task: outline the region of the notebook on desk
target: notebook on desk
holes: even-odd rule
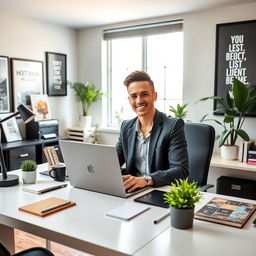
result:
[[[130,193],[126,193],[124,187],[118,159],[115,147],[114,146],[94,144],[89,144],[81,142],[63,140],[59,141],[64,160],[69,176],[70,184],[75,187],[93,191],[112,195],[126,198],[147,189],[147,187]]]

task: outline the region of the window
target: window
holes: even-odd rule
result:
[[[154,82],[156,91],[158,92],[158,99],[155,105],[158,110],[169,114],[169,105],[177,106],[175,105],[182,102],[182,87],[183,65],[183,40],[182,23],[173,23],[164,26],[164,32],[161,26],[157,26],[158,29],[150,24],[143,33],[141,31],[141,27],[131,27],[120,30],[110,31],[110,35],[105,31],[104,37],[107,43],[107,89],[108,93],[107,108],[107,126],[113,127],[118,125],[118,122],[124,118],[129,119],[135,116],[129,105],[126,88],[123,84],[123,81],[128,74],[135,70],[144,70],[148,72]],[[151,29],[149,34],[148,27]],[[177,24],[179,25],[177,30]]]

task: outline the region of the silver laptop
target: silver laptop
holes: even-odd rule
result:
[[[148,188],[139,189],[134,192],[128,193],[124,190],[123,182],[116,150],[114,146],[94,144],[89,144],[81,142],[61,140],[59,142],[62,153],[69,177],[71,185],[78,188],[94,191],[121,197],[128,197],[140,192]]]

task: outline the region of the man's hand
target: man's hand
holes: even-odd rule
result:
[[[124,175],[123,174],[122,179],[123,177],[124,187],[127,192],[131,192],[138,188],[142,188],[146,186],[147,186],[147,182],[145,178],[143,177],[137,177],[129,175]]]

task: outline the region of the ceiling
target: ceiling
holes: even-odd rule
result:
[[[241,4],[253,2],[256,2],[256,0],[0,0],[0,10],[8,13],[12,13],[33,18],[52,23],[74,28],[78,28],[95,26],[135,20],[176,14],[230,5]]]

